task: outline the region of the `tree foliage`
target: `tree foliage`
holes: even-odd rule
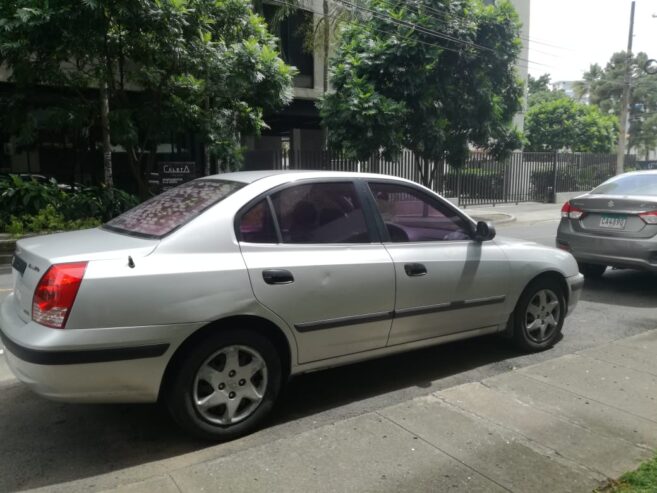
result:
[[[657,76],[645,73],[644,67],[649,57],[642,52],[635,55],[631,60],[631,86],[629,114],[629,147],[646,154],[657,146],[657,138],[655,128],[657,109]],[[588,72],[584,74],[584,81],[581,91],[588,91],[591,103],[599,107],[603,113],[619,115],[620,111],[623,91],[625,68],[627,57],[627,52],[618,52],[613,55],[604,69],[597,65],[591,65]]]
[[[538,104],[548,101],[552,101],[566,97],[566,93],[562,90],[552,89],[550,86],[550,74],[544,74],[536,78],[535,78],[530,75],[528,77],[528,109]]]
[[[618,121],[616,117],[611,115],[605,115],[596,107],[577,102],[569,98],[565,97],[560,99],[538,103],[530,108],[527,114],[525,122],[525,132],[527,143],[526,149],[532,151],[557,151],[566,149],[575,152],[583,152],[606,153],[611,152],[617,139],[618,127]]]
[[[291,70],[278,56],[275,38],[269,34],[262,18],[254,14],[249,0],[106,0],[4,0],[0,5],[0,62],[8,67],[17,90],[4,105],[12,110],[6,118],[15,133],[27,138],[44,119],[38,114],[46,108],[78,129],[97,127],[102,106],[102,90],[106,85],[112,144],[122,146],[127,152],[135,177],[143,184],[144,173],[152,170],[158,142],[168,142],[178,133],[193,131],[207,144],[210,151],[228,164],[240,161],[240,134],[256,134],[264,127],[263,112],[275,109],[291,100]],[[31,97],[39,86],[54,86],[63,90],[46,105],[36,105]]]
[[[321,116],[329,131],[330,144],[362,161],[378,151],[389,157],[404,148],[412,150],[421,162],[420,169],[425,184],[430,184],[430,162],[447,158],[452,165],[462,165],[471,144],[491,149],[500,154],[519,145],[519,135],[510,122],[521,106],[522,87],[513,68],[521,47],[517,15],[509,2],[503,1],[495,5],[486,5],[478,0],[366,0],[363,5],[372,14],[343,26],[332,66],[331,84],[334,90],[321,101]],[[431,34],[441,32],[442,38]]]

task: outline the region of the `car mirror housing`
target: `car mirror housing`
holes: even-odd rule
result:
[[[476,226],[474,238],[475,240],[480,242],[492,240],[496,235],[495,225],[491,222],[485,221],[479,221]]]

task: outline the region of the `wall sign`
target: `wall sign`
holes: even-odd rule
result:
[[[192,180],[196,177],[195,168],[196,163],[193,161],[168,161],[164,162],[158,162],[160,181],[160,188],[162,192],[168,190],[188,181]]]

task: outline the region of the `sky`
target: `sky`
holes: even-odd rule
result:
[[[529,73],[536,77],[546,73],[550,73],[552,82],[567,80],[579,80],[592,63],[597,63],[604,67],[614,52],[626,50],[628,41],[631,0],[530,0]],[[657,58],[657,16],[657,0],[636,0],[633,46],[633,52],[645,51],[650,58]]]

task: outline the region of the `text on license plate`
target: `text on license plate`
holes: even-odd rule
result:
[[[624,229],[626,224],[626,217],[618,215],[602,215],[600,222],[600,228],[619,229]]]

